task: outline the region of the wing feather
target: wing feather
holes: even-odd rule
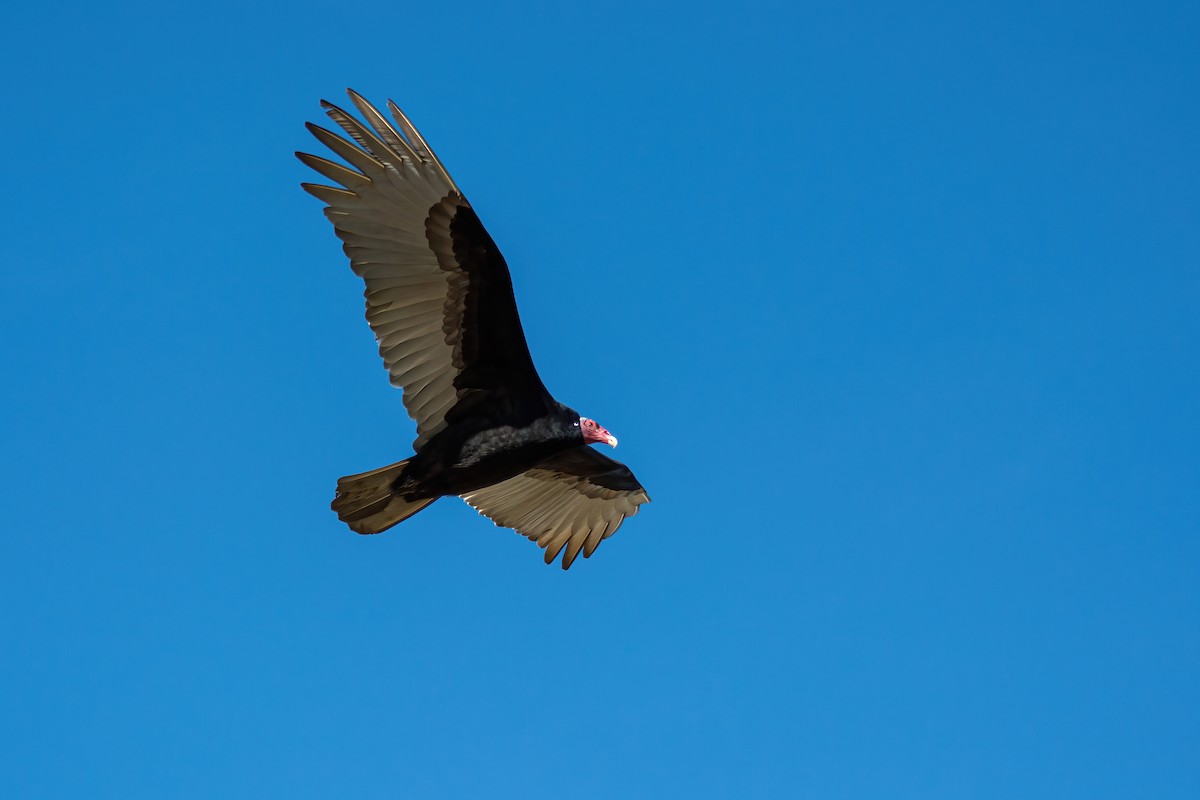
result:
[[[458,191],[457,187],[436,155],[408,118],[393,101],[389,100],[387,104],[394,118],[403,131],[405,135],[413,145],[414,150],[422,162],[432,165],[438,171],[440,175],[454,190]]]
[[[370,185],[370,179],[363,175],[322,157],[307,154],[299,153],[298,157],[305,164],[319,173],[351,190]]]
[[[348,94],[353,102],[360,112],[380,137],[398,155],[408,164],[421,159],[404,138],[388,122],[385,117],[359,94],[352,90],[348,90]]]
[[[563,569],[568,569],[582,551],[585,558],[592,555],[603,540],[615,533],[625,519],[638,513],[639,507],[651,500],[626,466],[585,446],[580,446],[545,460],[537,466],[505,481],[462,495],[464,500],[499,526],[513,528],[545,549],[545,562],[552,563],[561,552]]]
[[[348,163],[370,177],[382,177],[386,169],[386,165],[374,156],[357,147],[331,131],[313,123],[306,123],[306,129],[323,144]]]
[[[317,184],[307,183],[301,183],[301,187],[310,194],[327,203],[340,203],[356,197],[353,193],[344,189]]]

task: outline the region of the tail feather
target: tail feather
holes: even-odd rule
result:
[[[360,534],[375,534],[387,529],[415,514],[432,503],[437,498],[432,498],[409,501],[393,493],[392,486],[407,464],[406,460],[367,472],[343,477],[338,480],[336,494],[331,506],[341,520],[347,523],[351,529]]]

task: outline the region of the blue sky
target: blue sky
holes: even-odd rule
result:
[[[6,86],[0,345],[4,532],[0,540],[0,795],[27,798],[455,797],[1186,798],[1200,796],[1200,381],[1196,369],[1200,330],[1200,14],[1188,3],[772,4],[613,4],[578,13],[558,4],[376,4],[25,5],[9,11],[0,38]],[[352,536],[327,509],[335,478],[404,457],[414,432],[374,350],[354,279],[291,151],[316,147],[302,127],[348,87],[404,106],[440,154],[508,258],[533,358],[555,396],[607,425],[655,502],[570,573],[543,566],[535,546],[447,500],[378,538]]]

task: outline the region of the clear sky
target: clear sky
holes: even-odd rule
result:
[[[1200,14],[1195,3],[599,4],[582,13],[563,3],[282,3],[14,5],[0,29],[5,95],[1,257],[0,796],[15,798],[1200,798]],[[355,537],[328,510],[335,478],[406,457],[415,431],[375,352],[355,279],[292,151],[319,147],[303,129],[348,87],[404,107],[443,158],[507,257],[535,363],[554,395],[607,426],[655,501],[570,573],[543,566],[537,547],[448,499],[380,537]]]

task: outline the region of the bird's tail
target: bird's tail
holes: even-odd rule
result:
[[[432,498],[410,501],[392,492],[392,486],[408,462],[406,460],[367,472],[343,477],[338,480],[336,494],[331,506],[341,520],[347,523],[352,530],[361,534],[371,534],[380,533],[415,514],[432,503],[437,498]]]

